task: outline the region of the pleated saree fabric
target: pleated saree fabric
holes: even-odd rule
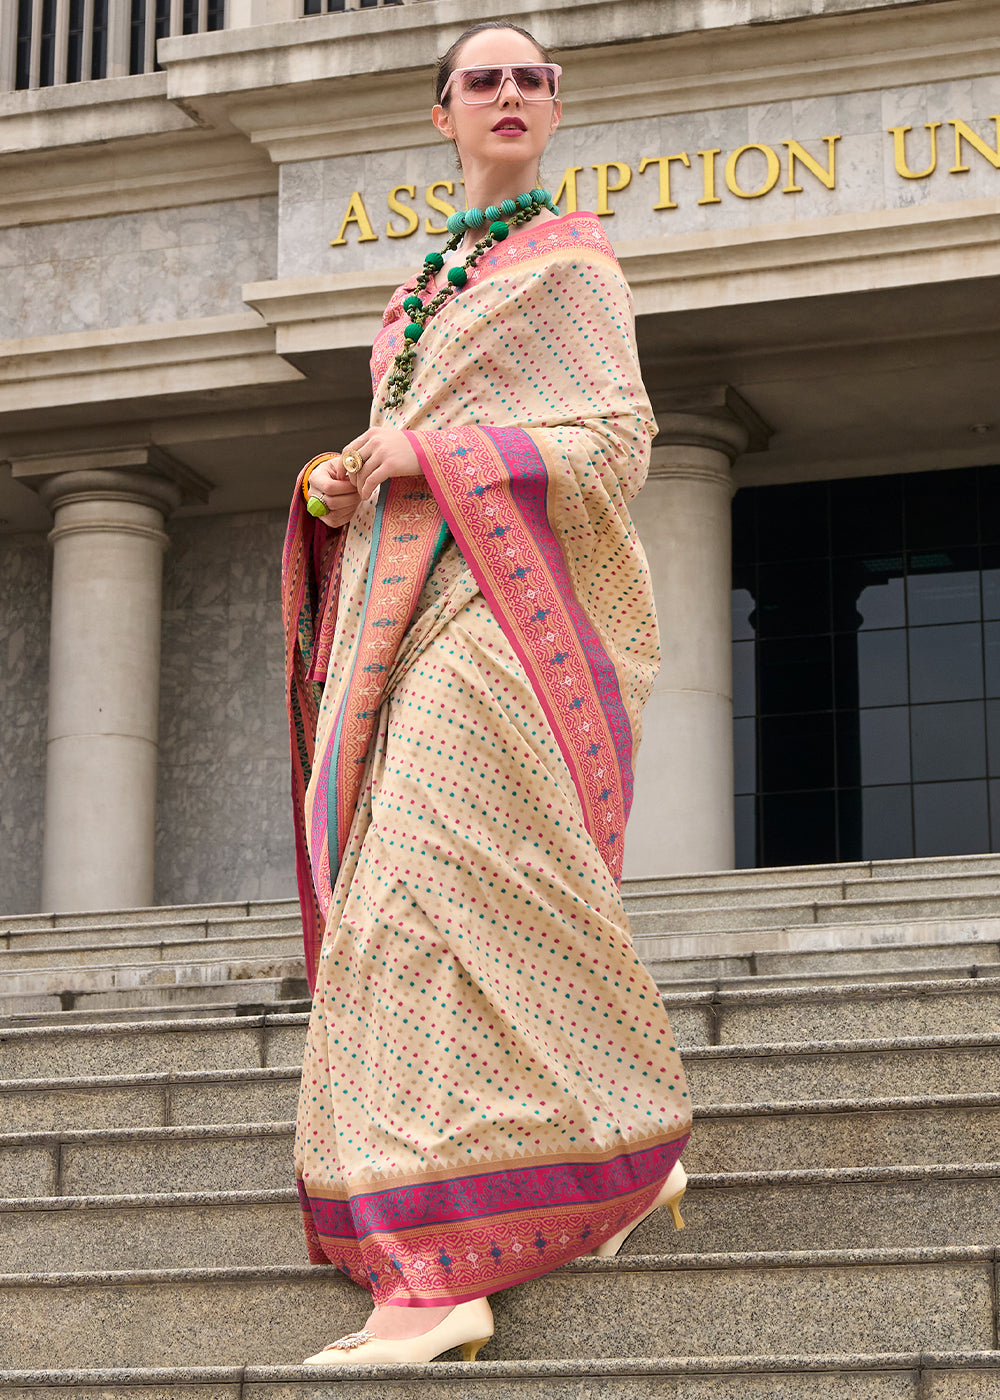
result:
[[[587,1253],[648,1207],[688,1139],[692,1111],[679,1055],[653,982],[635,955],[618,885],[641,712],[658,664],[658,635],[647,566],[626,508],[645,478],[653,424],[637,366],[629,291],[597,219],[583,214],[523,227],[481,259],[467,286],[437,313],[420,339],[413,383],[401,409],[385,411],[386,374],[402,342],[404,285],[393,297],[373,352],[374,422],[407,430],[424,476],[393,479],[337,533],[311,520],[296,492],[284,555],[284,599],[295,805],[307,967],[314,994],[299,1102],[295,1162],[311,1260],[335,1264],[383,1303],[447,1304],[495,1292]]]

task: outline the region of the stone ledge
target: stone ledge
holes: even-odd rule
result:
[[[0,359],[0,413],[45,409],[53,406],[112,402],[186,394],[202,397],[206,391],[301,381],[304,376],[274,351],[274,334],[254,311],[223,316],[30,338],[4,342]]]

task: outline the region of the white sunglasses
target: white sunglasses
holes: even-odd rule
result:
[[[557,95],[562,70],[560,65],[544,63],[529,65],[502,65],[459,68],[452,71],[441,94],[442,103],[454,83],[464,105],[487,105],[496,100],[506,80],[510,79],[523,102],[549,101]]]

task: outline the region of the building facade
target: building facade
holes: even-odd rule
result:
[[[603,221],[633,289],[644,372],[660,430],[635,518],[652,564],[665,659],[644,726],[626,875],[994,850],[1000,842],[1000,39],[993,0],[556,0],[516,0],[503,12],[552,47],[563,66],[564,114],[542,172],[564,212],[592,208]],[[444,219],[464,198],[453,155],[428,122],[435,57],[485,11],[470,0],[348,6],[323,0],[24,0],[3,10],[0,53],[0,905],[11,912],[275,896],[294,893],[277,573],[287,500],[301,462],[356,435],[369,421],[368,349],[389,293],[442,238]]]

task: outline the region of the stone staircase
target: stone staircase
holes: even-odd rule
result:
[[[657,1217],[639,1229],[616,1261],[585,1260],[494,1298],[498,1335],[477,1363],[339,1370],[334,1379],[297,1365],[301,1358],[366,1315],[365,1298],[336,1272],[307,1265],[290,1164],[297,1086],[307,1009],[295,906],[287,902],[0,919],[0,1400],[142,1396],[149,1400],[314,1400],[334,1392],[342,1400],[647,1400],[787,1400],[996,1400],[1000,1395],[1000,892],[1000,856],[729,873],[632,883],[627,892],[638,948],[661,984],[699,1107],[686,1162],[691,1179],[682,1234]]]

